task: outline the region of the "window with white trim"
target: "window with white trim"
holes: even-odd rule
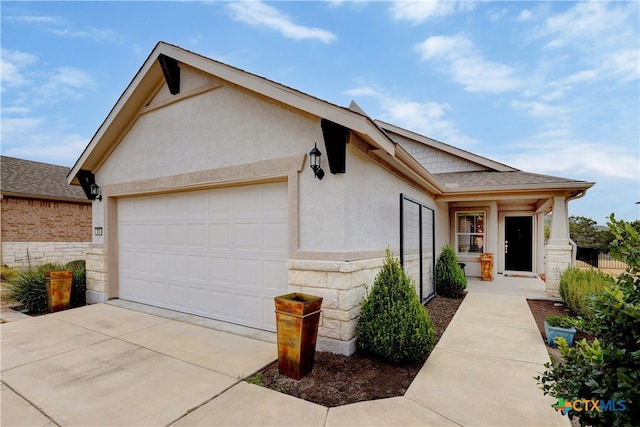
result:
[[[483,253],[484,249],[485,235],[485,211],[477,211],[473,212],[456,212],[456,222],[455,245],[458,255],[470,255]]]

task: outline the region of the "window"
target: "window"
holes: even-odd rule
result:
[[[456,215],[456,228],[455,239],[457,253],[461,255],[483,253],[485,236],[485,212],[458,212]]]

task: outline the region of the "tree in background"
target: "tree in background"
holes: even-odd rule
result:
[[[580,216],[569,216],[569,226],[570,238],[581,248],[587,248],[607,250],[609,245],[613,239],[611,232],[607,229],[603,227],[599,228],[596,222],[592,219]]]

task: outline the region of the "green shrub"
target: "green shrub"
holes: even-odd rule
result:
[[[460,297],[467,284],[467,280],[458,262],[454,249],[449,245],[445,245],[436,263],[434,274],[436,294],[445,297]]]
[[[14,268],[3,265],[2,267],[1,265],[0,276],[0,280],[4,281],[8,281],[18,273],[18,270]]]
[[[82,306],[86,303],[85,295],[86,287],[86,273],[84,261],[73,261],[66,265],[50,263],[20,271],[7,281],[7,288],[13,297],[19,304],[23,308],[33,313],[43,313],[47,311],[47,298],[45,272],[60,270],[72,270],[72,285],[70,302],[72,307]]]
[[[576,347],[569,347],[561,339],[558,346],[564,359],[553,364],[544,364],[547,370],[536,378],[544,393],[565,401],[584,400],[612,401],[625,403],[626,411],[609,411],[587,410],[578,412],[570,411],[568,417],[578,416],[581,426],[623,426],[640,425],[640,236],[630,223],[615,220],[613,213],[609,225],[614,238],[610,252],[617,258],[626,262],[630,266],[618,278],[615,285],[592,297],[593,302],[586,320],[587,328],[597,337],[591,345],[584,339],[576,343]]]
[[[413,282],[403,271],[397,259],[392,258],[390,251],[387,249],[386,259],[381,270],[376,277],[369,294],[362,302],[357,334],[357,348],[364,353],[395,364],[417,362],[423,361],[433,348],[434,340],[434,330],[427,310],[422,305],[414,289]]]
[[[589,307],[591,303],[591,296],[598,294],[615,283],[615,279],[609,275],[599,270],[594,269],[582,270],[574,267],[566,270],[562,275],[560,281],[559,291],[563,300],[568,308],[577,315],[583,317],[587,317],[589,313]]]
[[[568,329],[576,326],[576,320],[566,315],[552,315],[546,315],[545,321],[549,324],[549,326],[562,328],[566,328]]]
[[[72,286],[70,303],[71,307],[78,307],[86,304],[86,264],[84,260],[75,260],[70,262],[69,262],[64,266],[64,270],[68,270],[72,271]]]

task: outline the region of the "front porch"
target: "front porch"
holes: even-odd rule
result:
[[[503,295],[512,295],[523,296],[528,299],[553,300],[559,299],[548,297],[546,293],[546,284],[540,277],[530,274],[526,274],[520,275],[512,275],[496,274],[493,281],[484,281],[477,277],[468,277],[467,291],[471,293],[479,293]]]

